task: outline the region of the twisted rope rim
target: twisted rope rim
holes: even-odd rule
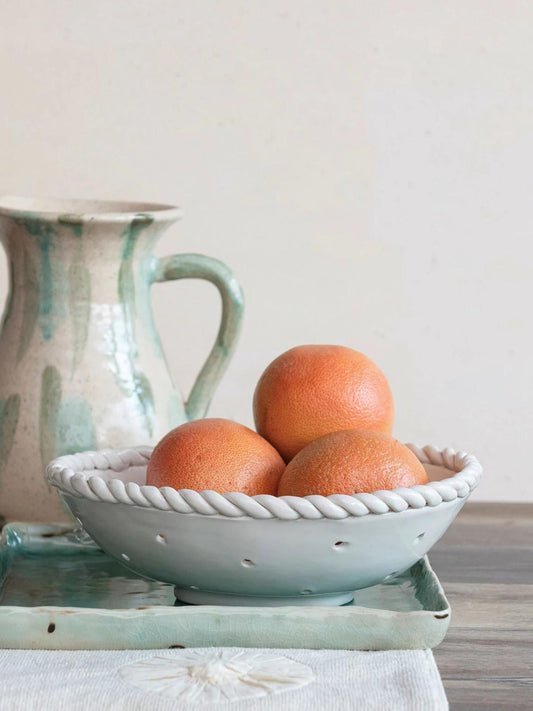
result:
[[[478,484],[483,469],[474,455],[448,448],[440,450],[432,446],[419,447],[413,444],[407,444],[422,463],[437,465],[454,472],[452,477],[418,486],[350,495],[310,496],[305,497],[261,495],[251,496],[237,492],[221,494],[210,490],[198,492],[193,490],[139,485],[133,482],[125,483],[118,477],[107,481],[94,472],[111,470],[119,473],[133,466],[145,466],[151,455],[153,447],[139,447],[120,450],[109,449],[62,456],[52,461],[46,469],[47,481],[64,493],[105,503],[118,503],[186,514],[215,515],[231,518],[246,517],[257,519],[337,519],[402,512],[410,508],[436,507],[443,503],[466,498]]]

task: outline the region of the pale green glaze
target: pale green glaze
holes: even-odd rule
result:
[[[97,441],[90,404],[81,396],[75,395],[60,405],[57,414],[55,430],[55,443],[56,451],[64,452],[68,454],[83,451],[93,450],[97,448]]]
[[[39,421],[39,428],[41,461],[43,468],[56,456],[58,451],[56,447],[56,425],[57,417],[61,403],[62,388],[61,379],[59,372],[55,366],[47,366],[42,373],[40,398]]]
[[[0,478],[9,457],[13,443],[19,417],[20,409],[20,396],[14,393],[5,400],[0,400]]]
[[[135,398],[138,406],[143,415],[147,436],[151,437],[153,433],[153,424],[155,413],[153,393],[150,383],[147,377],[139,368],[137,363],[138,355],[135,323],[137,315],[137,294],[134,270],[137,243],[141,232],[153,222],[153,218],[137,214],[122,234],[123,243],[120,268],[118,278],[118,293],[123,313],[123,319],[121,323],[113,324],[115,347],[115,353],[114,357],[117,382],[126,396]],[[127,370],[117,364],[117,355],[118,351],[122,356],[127,355],[129,362]]]
[[[63,401],[61,375],[55,366],[47,366],[44,370],[42,376],[40,412],[40,437],[41,459],[43,467],[60,452],[66,454],[96,449],[97,441],[90,404],[81,395],[75,395]]]
[[[60,244],[54,241],[55,231],[51,224],[43,221],[38,215],[28,213],[23,217],[18,218],[18,224],[22,227],[32,236],[37,238],[40,252],[39,279],[39,302],[38,319],[43,338],[47,340],[51,339],[55,330],[65,315],[66,309],[65,300],[65,276]]]
[[[4,527],[0,549],[0,647],[47,649],[148,649],[172,647],[240,646],[244,647],[377,650],[431,648],[442,642],[450,621],[450,608],[438,579],[425,558],[392,582],[359,591],[354,604],[336,608],[322,607],[238,607],[173,605],[172,587],[161,583],[141,579],[63,526],[12,524]]]
[[[20,330],[20,337],[17,354],[17,362],[21,361],[29,347],[33,337],[39,314],[40,290],[36,267],[33,262],[32,257],[28,249],[24,247],[22,252],[23,266],[24,284],[27,285],[22,295],[23,301],[22,318],[22,322]]]
[[[153,283],[159,260],[155,257],[151,256],[146,256],[141,262],[140,268],[139,291],[141,297],[139,300],[139,315],[144,329],[151,341],[154,353],[159,359],[164,359],[164,354],[160,338],[155,324],[154,315],[151,305],[150,289]],[[151,239],[149,244],[151,248],[155,240]]]
[[[135,367],[134,372],[134,388],[133,393],[136,398],[143,413],[145,422],[145,426],[148,437],[151,439],[153,435],[154,427],[155,410],[153,392],[147,376]]]
[[[73,338],[73,355],[72,370],[75,371],[83,357],[88,336],[91,305],[91,274],[85,262],[83,242],[83,222],[76,216],[60,216],[57,221],[68,226],[76,240],[73,249],[72,261],[68,271],[68,300]]]
[[[124,232],[123,237],[124,243],[119,278],[119,293],[121,301],[130,312],[132,324],[138,314],[143,328],[151,341],[155,354],[159,357],[164,357],[159,336],[157,331],[151,306],[150,289],[159,260],[151,254],[158,235],[157,232],[149,231],[141,242],[139,238],[153,223],[153,216],[137,214]]]
[[[63,215],[58,215],[58,223],[66,225],[71,229],[73,234],[76,238],[81,239],[83,232],[83,219],[81,216],[74,214],[67,214]]]
[[[83,358],[88,336],[91,302],[91,279],[89,270],[83,261],[83,257],[82,256],[69,266],[68,274],[69,296],[69,305],[73,338],[73,359],[72,366],[74,372]]]
[[[147,226],[151,224],[152,220],[141,216],[136,216],[126,228],[122,234],[123,243],[120,267],[118,281],[118,289],[120,300],[124,308],[128,313],[132,331],[134,330],[134,323],[136,315],[135,281],[134,274],[133,263],[137,241],[141,233]]]

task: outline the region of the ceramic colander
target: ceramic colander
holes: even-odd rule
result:
[[[152,450],[147,447],[82,453],[58,458],[47,467],[48,482],[56,487],[76,518],[103,550],[140,575],[174,584],[178,599],[188,603],[242,605],[338,605],[351,601],[356,590],[384,582],[411,567],[440,539],[478,483],[482,470],[475,456],[452,450],[408,445],[424,465],[430,480],[429,484],[365,494],[297,497],[251,496],[240,493],[200,492],[145,485],[147,464]]]

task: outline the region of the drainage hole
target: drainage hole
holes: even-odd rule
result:
[[[350,544],[346,541],[336,541],[334,544],[334,549],[339,550],[349,545]]]
[[[130,557],[126,554],[125,553],[121,553],[121,557],[126,561],[130,561]]]
[[[56,627],[55,623],[50,623],[47,629],[48,633],[52,633],[54,632]]]
[[[156,541],[161,544],[166,544],[166,539],[164,534],[157,534],[156,537]]]
[[[251,567],[255,566],[255,563],[250,559],[249,559],[246,558],[241,561],[241,565],[244,567]]]

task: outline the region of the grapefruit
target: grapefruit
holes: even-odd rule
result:
[[[177,489],[214,490],[220,493],[241,492],[249,495],[266,494],[276,495],[279,481],[285,465],[281,457],[272,445],[255,432],[243,425],[230,420],[217,418],[206,418],[184,424],[170,431],[155,447],[147,467],[147,484],[159,487],[168,486]]]
[[[314,441],[299,452],[287,466],[280,480],[278,491],[279,496],[290,495],[304,497],[310,495],[321,495],[367,493],[382,489],[390,490],[399,487],[408,487],[429,482],[426,471],[413,452],[407,447],[389,435],[379,432],[358,429],[338,431],[324,436]]]
[[[276,448],[286,461],[290,461],[300,450],[314,440],[333,431],[363,428],[391,434],[393,425],[394,411],[392,395],[385,376],[375,363],[362,353],[343,346],[333,345],[303,345],[288,350],[273,361],[262,374],[255,389],[253,405],[255,424],[258,432]]]

